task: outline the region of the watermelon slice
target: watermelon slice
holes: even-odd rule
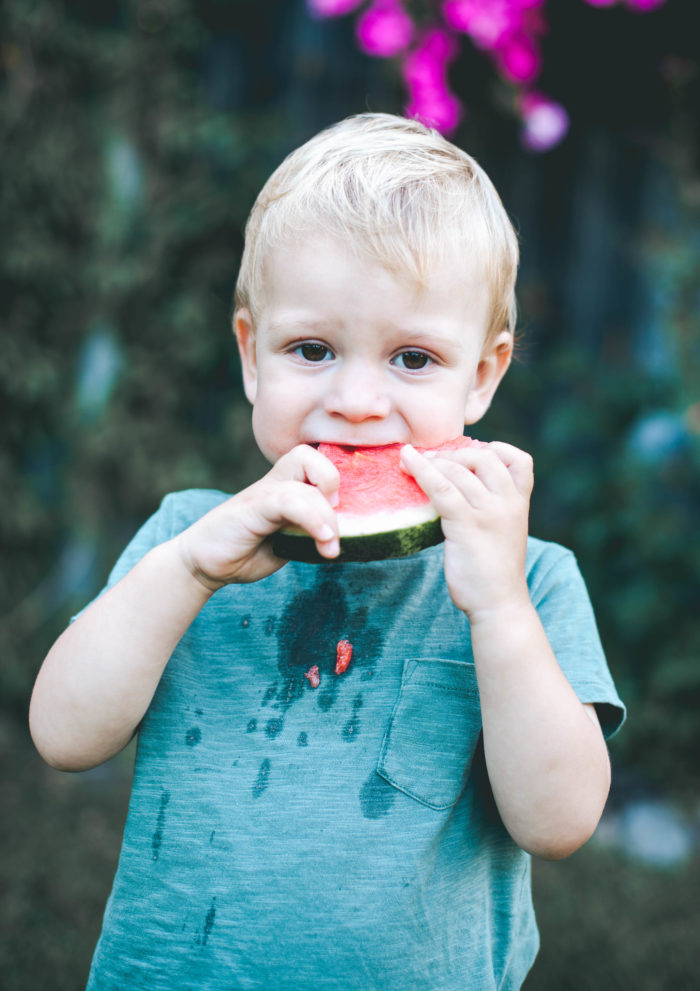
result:
[[[340,555],[332,560],[318,554],[314,541],[305,531],[293,526],[284,527],[273,536],[273,551],[281,558],[311,563],[332,563],[336,561],[367,561],[406,556],[441,542],[443,538],[440,519],[428,498],[412,477],[406,474],[400,467],[401,444],[357,448],[321,443],[317,448],[337,466],[340,475],[339,502],[337,507],[340,541]],[[461,436],[429,450],[453,450],[481,443]]]

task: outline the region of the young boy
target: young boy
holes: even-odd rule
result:
[[[121,857],[89,980],[92,991],[276,989],[280,991],[478,991],[520,988],[539,945],[530,894],[530,855],[562,858],[586,842],[598,823],[610,785],[605,739],[622,721],[623,711],[606,666],[585,588],[570,552],[526,536],[532,469],[530,456],[500,441],[433,456],[418,453],[459,435],[484,414],[512,356],[517,245],[510,223],[488,178],[468,155],[418,123],[385,115],[362,115],[323,132],[288,158],[267,182],[250,215],[233,319],[256,441],[273,466],[263,478],[235,496],[201,490],[171,494],[128,546],[102,593],[54,644],[37,679],[29,717],[36,746],[51,765],[68,770],[85,769],[110,758],[139,732],[133,791]],[[403,443],[402,461],[441,514],[445,543],[406,558],[362,564],[337,562],[337,470],[315,447],[319,442],[363,446]],[[270,537],[287,522],[308,530],[327,564],[286,563],[273,555]],[[345,638],[354,647],[348,670],[336,674],[336,645]]]

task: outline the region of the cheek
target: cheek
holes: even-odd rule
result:
[[[428,438],[427,443],[419,443],[419,446],[431,446],[459,436],[463,432],[466,400],[463,390],[452,390],[446,388],[440,392],[431,391],[429,395],[414,400],[407,411],[415,434]]]
[[[283,398],[278,390],[260,390],[253,406],[252,417],[253,432],[258,448],[270,462],[274,463],[298,443],[296,436],[297,419],[293,405],[287,396]]]

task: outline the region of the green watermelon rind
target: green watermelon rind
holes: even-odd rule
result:
[[[282,559],[314,564],[325,563],[367,562],[408,556],[438,544],[444,540],[440,518],[435,517],[409,526],[352,536],[340,536],[340,554],[334,558],[326,558],[318,553],[315,542],[308,534],[290,529],[280,530],[272,537],[273,552]]]

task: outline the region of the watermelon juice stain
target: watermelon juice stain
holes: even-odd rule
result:
[[[354,610],[349,603],[344,584],[333,575],[327,575],[310,591],[301,591],[293,597],[275,626],[278,677],[266,687],[262,705],[271,704],[284,713],[309,690],[313,691],[308,674],[313,668],[317,668],[320,688],[316,703],[326,712],[335,705],[342,684],[357,666],[363,673],[372,672],[383,647],[383,631],[368,622],[368,608],[364,606]]]

